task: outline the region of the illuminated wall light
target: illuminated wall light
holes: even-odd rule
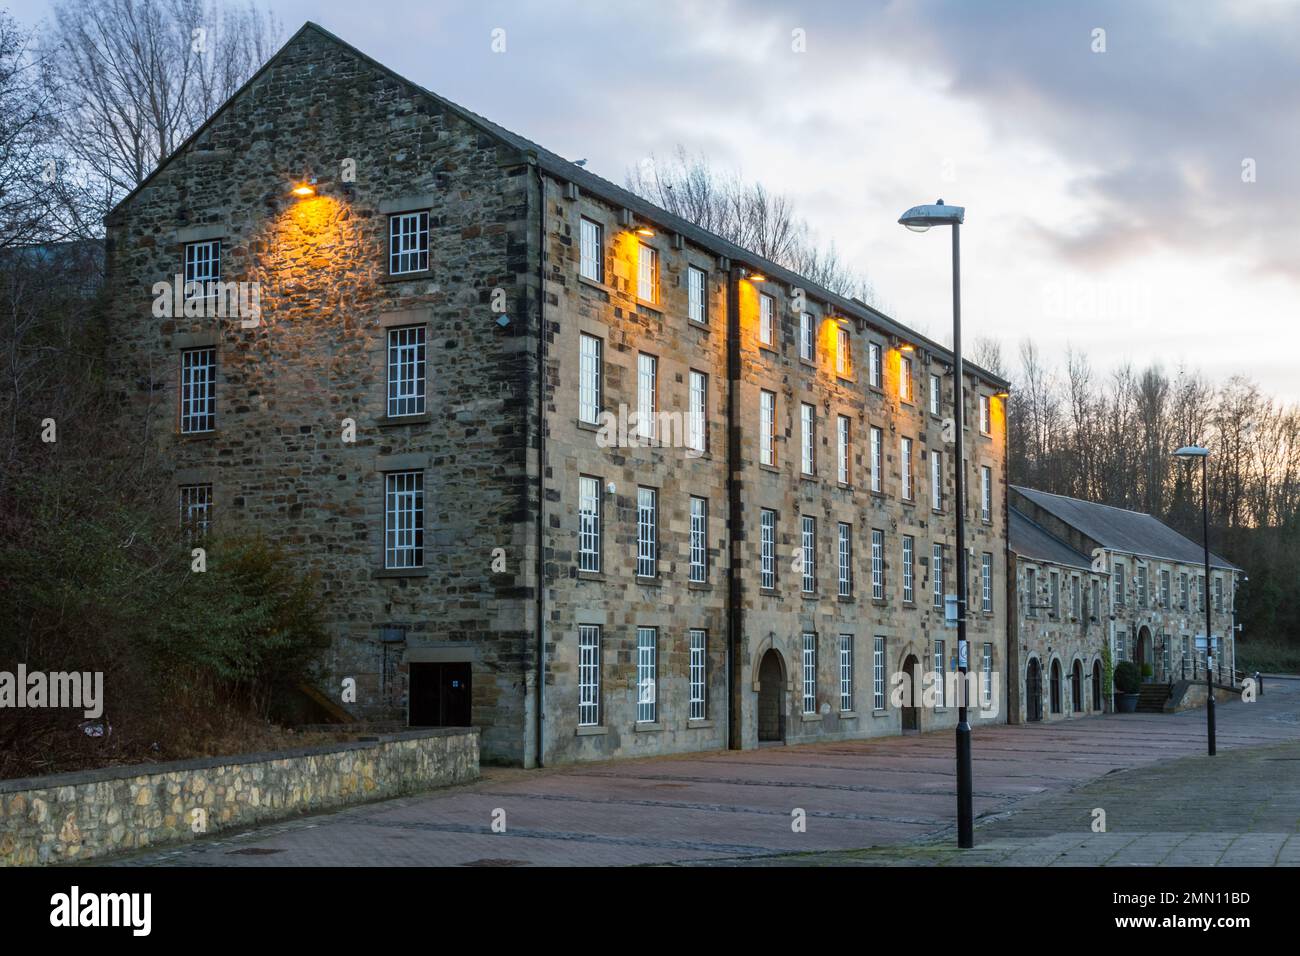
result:
[[[898,347],[900,352],[910,353],[915,351],[914,345],[909,344],[903,344]]]
[[[748,280],[752,282],[766,282],[766,276],[761,273],[755,272],[747,276]]]
[[[634,231],[638,235],[646,237],[652,237],[656,235],[655,231],[651,227],[642,225],[637,227]]]
[[[317,195],[316,184],[317,180],[314,176],[296,185],[291,191],[292,195],[299,198],[307,198]]]

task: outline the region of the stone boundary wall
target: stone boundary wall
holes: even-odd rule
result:
[[[73,862],[150,847],[186,842],[205,835],[372,800],[384,799],[479,778],[479,729],[475,727],[412,731],[341,743],[264,753],[205,758],[160,764],[116,767],[35,778],[0,780],[0,866]]]

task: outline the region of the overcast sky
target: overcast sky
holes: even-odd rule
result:
[[[939,198],[968,207],[962,236],[964,337],[996,336],[1013,364],[1020,339],[1030,335],[1050,358],[1072,344],[1105,370],[1125,360],[1197,367],[1216,379],[1241,372],[1290,402],[1300,398],[1300,2],[1277,0],[1118,2],[780,2],[776,0],[655,0],[648,2],[385,0],[273,0],[286,39],[305,19],[317,22],[405,76],[622,184],[628,169],[650,155],[668,156],[678,143],[792,198],[819,236],[869,275],[889,313],[941,341],[951,340],[950,246],[945,229],[915,236],[895,223],[905,207]],[[51,10],[48,2],[22,0],[7,7],[24,25],[35,26]],[[504,29],[505,53],[492,52],[492,33]]]

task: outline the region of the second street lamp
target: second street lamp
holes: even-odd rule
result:
[[[954,427],[955,438],[954,495],[956,517],[956,570],[959,689],[959,708],[956,735],[956,763],[958,844],[960,848],[973,848],[971,731],[968,719],[967,680],[969,658],[966,627],[968,558],[965,545],[964,448],[963,426],[964,394],[960,301],[960,226],[964,220],[964,207],[946,205],[941,198],[936,204],[916,206],[906,211],[897,221],[912,231],[924,232],[933,226],[951,226],[952,230]]]
[[[1208,449],[1190,444],[1173,452],[1175,456],[1192,466],[1198,457],[1201,462],[1203,539],[1205,574],[1205,589],[1202,596],[1206,618],[1206,652],[1207,726],[1208,756],[1216,755],[1215,704],[1213,678],[1212,610],[1210,600],[1211,576],[1211,564],[1208,543],[1208,500],[1207,469]]]

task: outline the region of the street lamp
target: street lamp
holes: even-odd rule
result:
[[[1207,663],[1206,674],[1208,756],[1216,755],[1215,712],[1215,702],[1212,678],[1213,671],[1212,614],[1210,598],[1211,580],[1210,552],[1208,545],[1208,497],[1207,470],[1208,448],[1191,445],[1178,448],[1173,454],[1193,468],[1196,458],[1201,460],[1202,484],[1203,540],[1205,572],[1205,591],[1202,599],[1205,606]]]
[[[933,226],[952,226],[954,409],[956,417],[955,433],[954,492],[956,515],[958,664],[960,681],[958,724],[956,731],[958,839],[959,848],[973,848],[971,735],[966,697],[969,654],[966,629],[967,571],[963,482],[964,462],[963,410],[964,406],[964,378],[961,339],[959,230],[964,218],[964,207],[946,205],[941,198],[935,204],[916,206],[906,211],[897,221],[913,232],[925,232]]]

